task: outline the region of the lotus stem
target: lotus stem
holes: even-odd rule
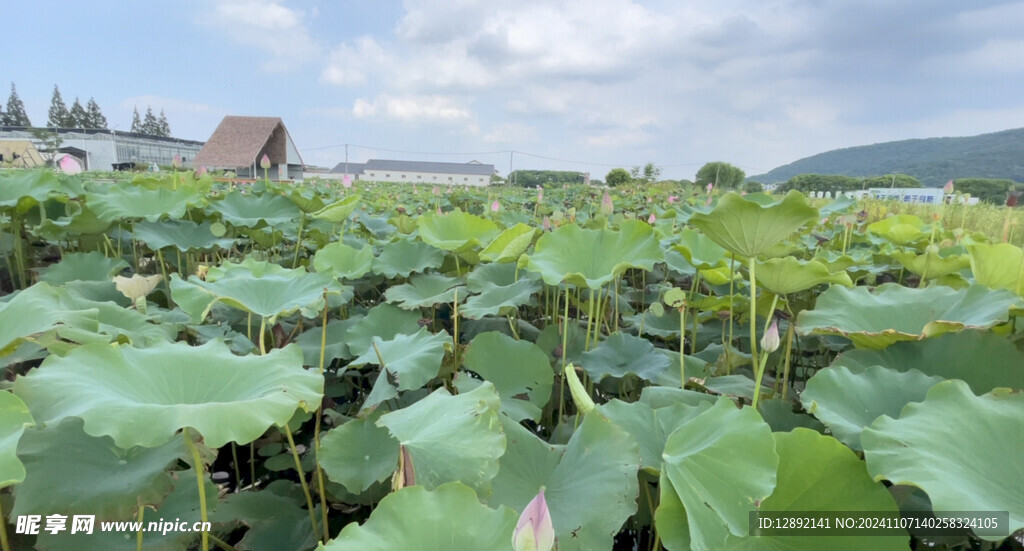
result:
[[[196,472],[200,509],[201,521],[205,523],[208,522],[208,518],[204,478],[205,466],[201,457],[198,449],[193,440],[189,434],[189,428],[186,427],[183,431],[183,437],[193,459],[193,466]],[[206,530],[201,533],[201,547],[202,551],[209,551],[209,534]]]
[[[315,470],[322,513],[323,539],[325,543],[329,540],[329,529],[328,525],[326,496],[324,476],[319,462],[320,448],[320,435],[322,418],[323,402],[322,400],[317,409],[314,433],[314,448]],[[327,299],[327,289],[325,288],[323,293],[324,305],[322,317],[322,330],[319,363],[319,373],[323,375],[325,364],[325,353],[327,334],[328,308]]]
[[[784,369],[782,383],[782,400],[785,401],[787,396],[788,386],[788,381],[790,369],[792,348],[794,337],[794,326],[791,322],[787,331],[787,341],[784,362]]]
[[[0,500],[0,548],[3,551],[11,551],[10,544],[8,538],[6,527],[6,518],[3,509],[2,504],[2,500]]]
[[[455,369],[457,369],[459,364],[459,324],[458,301],[458,289],[456,288],[453,294],[453,346],[454,344],[453,352]]]
[[[568,331],[568,327],[569,293],[569,286],[567,282],[566,287],[566,296],[564,308],[564,313],[562,321],[562,369],[563,373],[566,366]],[[559,402],[559,423],[564,416],[564,395],[565,379],[564,375],[560,379]]]
[[[303,232],[305,220],[305,214],[304,212],[300,214],[300,222],[298,230],[298,235],[292,267],[293,269],[297,268],[297,265],[303,239]],[[326,310],[326,304],[325,307]]]
[[[142,524],[144,519],[144,515],[145,507],[140,504],[138,510],[138,517],[139,529],[136,536],[137,544],[137,551],[142,551],[143,547],[144,534],[142,528]]]
[[[235,492],[237,493],[242,486],[241,481],[240,469],[238,460],[237,449],[237,445],[235,442],[231,442],[232,460],[234,468],[235,482]]]
[[[697,336],[699,316],[695,313],[693,317],[692,326],[691,355],[695,355],[697,347]],[[700,285],[700,273],[698,269],[695,275],[690,294],[690,298],[691,304],[694,300],[694,295],[699,291]],[[682,347],[681,352],[682,354]]]
[[[315,510],[309,487],[306,481],[300,458],[291,432],[287,423],[284,423],[284,430],[291,452],[299,479],[305,498],[311,523],[311,529],[313,534],[317,534],[317,524]]]
[[[587,325],[584,351],[590,351],[591,328],[593,320],[594,300],[594,288],[589,288],[588,312]]]
[[[731,374],[732,364],[731,358],[732,344],[734,341],[734,309],[735,269],[735,254],[730,253],[731,258],[730,263],[730,287],[729,310],[729,323],[728,346],[725,346],[727,368],[726,370],[727,374]]]
[[[679,307],[680,321],[680,362],[681,388],[685,388],[686,381],[685,370],[685,356],[684,352],[685,346],[685,340],[686,304]]]
[[[266,316],[261,316],[261,323],[259,333],[259,347],[261,356],[266,354],[265,341],[266,320]]]
[[[749,268],[750,300],[750,319],[749,323],[750,341],[750,348],[752,363],[753,366],[758,366],[756,327],[756,301],[757,295],[755,269],[756,271],[756,260],[754,256],[750,256],[748,263]],[[755,387],[755,394],[754,398],[755,404],[757,399],[757,390]]]
[[[766,353],[762,352],[759,363],[756,363],[757,369],[752,402],[752,406],[756,411],[761,391],[761,385],[766,364],[770,353]],[[767,333],[769,325],[774,315],[775,309],[778,299],[778,295],[775,295],[766,322],[763,333]],[[752,320],[751,325],[752,334],[756,329],[756,320]]]

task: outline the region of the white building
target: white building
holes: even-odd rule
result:
[[[148,166],[154,163],[170,167],[176,154],[180,156],[184,166],[193,166],[192,161],[203,146],[203,142],[104,129],[80,129],[46,128],[37,130],[57,135],[60,140],[58,152],[76,156],[86,170],[107,170],[129,168],[133,166]],[[0,141],[29,141],[39,150],[45,149],[47,140],[25,128],[5,128],[0,131]]]
[[[370,159],[365,164],[353,163],[339,163],[331,172],[349,173],[354,179],[373,182],[383,182],[458,185],[471,186],[486,186],[490,184],[491,176],[495,174],[495,166],[474,161],[465,163],[386,160]]]

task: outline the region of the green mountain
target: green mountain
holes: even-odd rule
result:
[[[1024,128],[1014,129],[968,137],[955,137],[903,140],[834,150],[807,157],[756,176],[752,176],[748,179],[764,183],[782,183],[799,174],[832,174],[856,177],[867,177],[898,173],[914,176],[926,187],[940,187],[950,179],[973,178],[1002,178],[1024,183]]]

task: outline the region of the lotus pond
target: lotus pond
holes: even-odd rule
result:
[[[1024,253],[1021,248],[958,225],[955,213],[876,219],[851,200],[812,204],[799,192],[780,197],[649,189],[603,190],[579,187],[538,190],[441,188],[385,185],[229,184],[184,172],[126,180],[15,171],[0,174],[0,279],[7,294],[0,299],[0,533],[3,550],[495,550],[511,550],[520,515],[542,490],[558,550],[771,550],[1019,549],[1024,512]],[[936,535],[911,529],[888,536],[750,534],[750,515],[809,512],[1005,511],[1004,531]],[[210,532],[101,531],[101,521],[210,521]],[[93,515],[97,529],[90,534],[44,529],[53,515]],[[37,535],[14,528],[30,514],[43,518]]]

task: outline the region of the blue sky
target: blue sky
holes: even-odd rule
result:
[[[696,0],[692,1],[564,0],[351,0],[298,2],[285,0],[142,2],[7,2],[0,42],[0,101],[6,101],[8,82],[14,82],[34,124],[44,124],[54,83],[68,102],[96,97],[112,128],[128,129],[133,107],[164,109],[176,137],[205,140],[225,114],[281,116],[307,163],[330,167],[343,160],[346,142],[352,162],[383,158],[490,162],[504,174],[511,167],[590,171],[598,179],[614,167],[656,162],[668,178],[690,178],[703,163],[722,159],[755,174],[821,151],[898,139],[969,135],[1024,126],[1024,2],[905,0]]]

